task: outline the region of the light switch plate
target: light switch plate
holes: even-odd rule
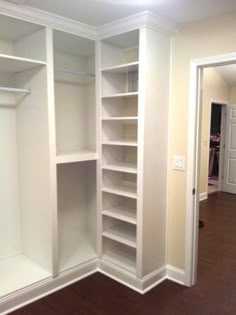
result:
[[[174,156],[173,161],[173,168],[174,170],[183,171],[185,170],[185,157],[183,156]]]

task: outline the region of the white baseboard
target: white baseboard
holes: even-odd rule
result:
[[[170,265],[167,265],[166,268],[166,278],[172,281],[182,285],[185,285],[185,274],[184,270],[180,269],[177,268]]]
[[[127,271],[112,263],[104,260],[103,260],[99,262],[99,266],[98,271],[107,276],[136,291],[141,294],[144,294],[160,283],[166,279],[166,267],[164,266],[158,269],[152,273],[146,276],[142,279],[137,278],[135,275],[128,271]]]
[[[163,266],[141,279],[136,277],[136,275],[110,262],[103,260],[92,259],[92,260],[82,264],[74,268],[62,273],[56,278],[50,278],[28,287],[20,291],[7,296],[0,301],[0,314],[4,315],[33,302],[65,287],[86,277],[96,272],[99,272],[142,294],[144,294],[159,284],[166,279],[168,279],[182,285],[185,283],[185,275],[184,271],[169,265]]]
[[[199,201],[202,201],[207,199],[208,197],[208,192],[202,192],[204,193],[200,193],[199,196]]]
[[[18,292],[12,294],[8,296],[7,295],[5,299],[1,299],[0,304],[0,314],[3,315],[13,312],[13,311],[33,302],[42,298],[67,286],[84,278],[96,272],[97,272],[97,259],[92,259],[92,260],[81,265],[66,272],[64,272],[55,279],[51,278],[47,279],[36,284],[28,287]]]

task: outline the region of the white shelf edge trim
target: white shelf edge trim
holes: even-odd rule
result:
[[[123,97],[129,97],[138,96],[138,91],[134,92],[120,93],[115,94],[107,95],[102,96],[102,99],[116,98]]]
[[[135,217],[127,216],[124,214],[116,213],[116,212],[109,209],[104,209],[106,210],[103,210],[102,214],[105,216],[116,219],[132,224],[137,225],[137,219]]]
[[[95,78],[95,75],[91,73],[87,73],[78,71],[75,71],[63,68],[55,68],[55,71],[60,72],[61,72],[74,75],[86,77],[90,77]]]
[[[137,70],[138,70],[139,62],[140,61],[137,61],[135,62],[122,64],[118,65],[105,68],[101,69],[102,72],[110,72],[118,70],[127,69],[126,72]]]
[[[0,59],[8,59],[17,61],[21,62],[20,61],[24,62],[35,63],[37,65],[38,63],[39,67],[41,64],[42,66],[47,64],[46,63],[46,62],[38,60],[26,58],[20,57],[15,56],[11,55],[0,54]]]
[[[98,154],[95,152],[84,152],[86,153],[81,153],[63,154],[58,154],[56,157],[56,164],[61,164],[77,162],[90,161],[99,159],[98,158]]]
[[[105,192],[117,195],[126,197],[134,199],[137,199],[137,194],[135,193],[126,192],[124,189],[124,191],[122,190],[118,190],[114,188],[104,187],[103,186],[102,191]]]
[[[29,94],[33,91],[30,89],[22,89],[7,87],[0,87],[0,92],[7,92],[22,93]]]

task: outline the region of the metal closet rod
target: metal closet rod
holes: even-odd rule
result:
[[[63,68],[55,68],[56,71],[61,72],[70,73],[70,74],[82,76],[95,77],[95,75],[90,73],[83,72],[70,70]]]
[[[31,89],[22,89],[16,88],[4,87],[0,87],[0,91],[6,92],[10,92],[23,93],[29,94],[31,93]]]

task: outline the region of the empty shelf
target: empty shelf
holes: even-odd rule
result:
[[[28,70],[34,68],[34,67],[43,66],[47,64],[45,62],[29,59],[17,57],[13,56],[5,55],[0,54],[0,70],[1,72],[10,73],[15,73]]]
[[[104,117],[103,116],[102,121],[115,121],[128,123],[132,124],[133,123],[137,123],[138,117]]]
[[[136,273],[136,257],[129,253],[123,253],[114,249],[115,250],[106,250],[103,256],[102,257],[103,259],[116,265],[133,273]]]
[[[136,227],[132,225],[128,226],[127,224],[121,224],[103,232],[102,236],[126,245],[133,248],[136,248]]]
[[[138,96],[138,92],[129,92],[125,93],[122,93],[114,94],[101,97],[105,99],[113,98],[128,97]]]
[[[120,139],[122,140],[106,140],[102,141],[102,144],[105,145],[111,145],[126,146],[135,146],[139,145],[137,143],[137,141],[133,140],[126,140]]]
[[[119,73],[125,73],[129,72],[136,71],[138,70],[139,62],[131,62],[133,63],[128,63],[115,66],[109,67],[102,69],[102,72]]]
[[[84,151],[76,152],[72,153],[58,154],[56,158],[56,164],[62,164],[69,163],[87,161],[96,160],[98,159],[98,155],[96,152],[90,151],[86,151],[86,150]]]
[[[50,277],[50,273],[37,264],[33,261],[23,255],[18,255],[0,261],[0,277],[1,281],[0,290],[0,295],[1,297],[10,293],[18,290],[46,279]]]
[[[137,199],[136,186],[134,185],[125,185],[125,184],[121,186],[103,186],[102,191],[118,195],[135,199]]]
[[[125,207],[119,206],[120,207],[109,208],[111,209],[106,209],[101,213],[105,216],[107,216],[113,218],[118,219],[125,222],[133,224],[137,224],[136,214],[136,210]]]
[[[136,164],[117,162],[115,163],[107,164],[102,166],[103,169],[116,171],[129,173],[136,174],[137,174],[137,166]]]

